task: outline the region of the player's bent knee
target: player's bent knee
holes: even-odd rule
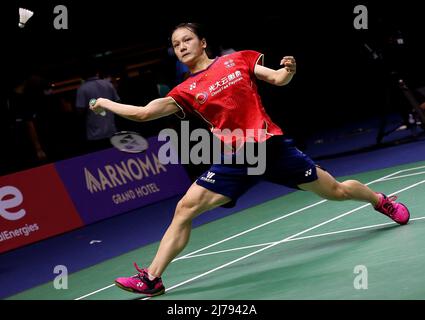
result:
[[[202,212],[202,208],[200,204],[193,201],[189,200],[184,197],[178,202],[178,203],[176,207],[175,214],[174,216],[180,219],[190,221]]]
[[[350,196],[347,188],[341,183],[337,183],[333,185],[331,190],[325,196],[328,200],[341,201],[347,200],[350,199]]]
[[[355,180],[347,180],[341,183],[345,191],[347,199],[352,199],[352,194],[353,194],[355,189],[358,188],[361,184],[359,181]]]
[[[348,200],[351,198],[350,195],[349,189],[342,183],[338,183],[337,187],[336,188],[336,200],[341,201]]]

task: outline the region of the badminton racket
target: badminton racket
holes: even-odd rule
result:
[[[120,151],[130,153],[139,153],[144,151],[148,149],[149,145],[147,140],[139,134],[135,132],[129,131],[119,131],[110,137],[110,141],[113,146]]]
[[[131,131],[119,131],[110,136],[110,141],[113,146],[120,151],[130,153],[139,153],[144,151],[148,149],[149,145],[148,141],[142,136],[139,133]],[[103,116],[107,115],[104,109],[100,111],[94,111]],[[91,99],[89,103],[92,107],[96,103],[96,99]]]

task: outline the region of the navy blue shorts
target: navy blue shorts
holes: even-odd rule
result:
[[[236,164],[235,160],[232,164],[214,164],[196,180],[197,184],[216,193],[224,195],[232,199],[232,201],[223,207],[231,207],[235,205],[237,199],[256,183],[261,180],[265,180],[292,188],[297,189],[300,184],[311,182],[317,180],[316,164],[309,157],[294,146],[293,141],[282,136],[273,136],[266,141],[266,168],[263,175],[248,175],[248,165],[242,164]]]

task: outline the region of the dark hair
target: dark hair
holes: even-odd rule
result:
[[[172,29],[169,39],[171,44],[171,39],[172,35],[177,29],[184,28],[188,29],[191,31],[201,40],[205,38],[205,32],[204,28],[201,24],[197,23],[180,23]]]

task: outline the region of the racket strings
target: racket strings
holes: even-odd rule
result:
[[[144,151],[148,148],[148,144],[147,140],[137,133],[133,132],[123,131],[124,132],[119,132],[115,134],[111,137],[111,142],[114,147],[121,151],[135,153]]]

